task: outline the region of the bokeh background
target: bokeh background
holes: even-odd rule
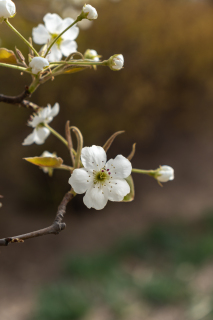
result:
[[[83,23],[77,41],[79,51],[83,53],[88,49],[95,49],[105,59],[116,53],[123,53],[126,67],[118,73],[106,68],[93,69],[70,75],[65,75],[46,83],[35,92],[31,100],[40,105],[60,103],[60,115],[50,124],[63,135],[66,121],[80,128],[84,136],[84,146],[103,145],[111,134],[119,130],[126,130],[114,142],[108,153],[108,159],[119,153],[128,156],[133,142],[137,143],[136,154],[132,162],[134,168],[153,169],[165,164],[174,166],[176,178],[162,188],[150,177],[134,175],[136,194],[132,203],[109,203],[103,211],[88,210],[82,203],[82,196],[76,197],[68,206],[66,218],[67,229],[59,235],[40,238],[1,248],[0,255],[0,320],[202,320],[213,320],[213,125],[213,1],[167,0],[122,0],[118,1],[96,0],[89,2],[96,7],[99,14],[98,20],[93,23]],[[44,145],[21,146],[22,141],[32,130],[26,125],[31,112],[12,105],[0,104],[0,143],[1,147],[0,168],[0,194],[4,195],[3,206],[0,210],[0,238],[20,234],[50,225],[63,196],[68,189],[68,173],[55,170],[52,179],[22,158],[41,155],[44,150],[55,152],[69,165],[69,153],[54,136],[50,136]],[[32,28],[41,23],[46,12],[57,13],[63,17],[75,17],[85,2],[66,0],[15,0],[18,14],[11,22],[24,36],[30,37]],[[23,91],[24,86],[30,83],[30,77],[5,68],[1,68],[1,94],[16,95]],[[13,50],[15,45],[27,56],[27,49],[5,24],[1,24],[1,46]]]

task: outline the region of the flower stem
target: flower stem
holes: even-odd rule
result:
[[[50,45],[48,48],[46,53],[44,57],[46,57],[49,52],[50,51],[52,47],[62,35],[74,25],[79,21],[81,20],[77,17],[77,19],[69,26],[58,35]]]
[[[67,146],[68,146],[68,143],[60,134],[47,124],[45,123],[44,122],[44,126],[49,129],[52,134],[54,135],[60,140]]]
[[[34,79],[29,87],[28,91],[32,94],[38,87],[40,84],[40,80],[38,76],[36,76],[35,79]]]
[[[149,170],[135,169],[133,167],[132,172],[134,173],[147,174],[145,175],[154,176],[156,174],[156,170]]]
[[[54,168],[52,169],[60,169],[64,170],[73,171],[74,169],[75,168],[65,165],[62,164],[60,167]]]
[[[31,44],[17,31],[19,30],[17,30],[12,26],[8,20],[9,19],[6,19],[4,20],[7,25],[23,40],[31,49],[36,54],[34,55],[39,56],[38,52],[37,52]]]
[[[31,74],[33,74],[29,71],[26,70],[28,69],[20,66],[18,66],[4,63],[0,63],[0,66],[5,67],[6,67],[19,70],[20,71],[25,72]]]

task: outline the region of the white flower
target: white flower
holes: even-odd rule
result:
[[[122,201],[123,199],[130,191],[129,185],[124,178],[127,178],[131,173],[132,167],[130,161],[121,155],[117,155],[115,159],[112,159],[106,162],[106,153],[102,147],[93,145],[92,147],[83,147],[81,155],[81,160],[84,167],[85,168],[75,169],[70,177],[69,181],[75,192],[79,194],[86,193],[83,199],[84,204],[89,208],[94,208],[98,210],[103,209],[107,203],[108,200],[113,201]]]
[[[159,170],[157,172],[156,179],[160,182],[166,182],[174,179],[174,169],[172,167],[164,165],[165,166],[161,166]]]
[[[94,60],[92,61],[97,61],[97,62],[99,61],[99,57],[100,57],[97,52],[97,51],[92,49],[88,49],[84,54],[84,58],[87,59]]]
[[[122,70],[122,68],[124,64],[124,58],[122,54],[115,54],[117,55],[113,55],[109,60],[109,66],[112,70],[117,71],[119,71],[121,68]]]
[[[32,69],[32,73],[35,74],[36,74],[43,70],[43,68],[49,66],[49,63],[47,59],[40,57],[34,57],[30,63],[29,65]]]
[[[95,8],[88,4],[85,4],[83,7],[83,13],[87,14],[86,17],[87,19],[92,20],[97,19],[98,17],[98,16],[97,12]]]
[[[32,133],[28,136],[27,137],[22,144],[25,145],[29,145],[35,142],[37,144],[43,144],[46,139],[49,135],[50,133],[49,129],[43,126],[43,124],[47,124],[51,122],[55,116],[59,113],[59,104],[57,103],[56,102],[52,109],[50,105],[42,109],[36,114],[34,116],[32,120],[28,122],[29,126],[33,127],[34,129]]]
[[[57,157],[56,153],[51,153],[47,151],[44,151],[41,156],[42,157],[46,157],[55,158]],[[44,173],[48,173],[50,177],[51,175],[52,177],[53,171],[54,169],[50,167],[41,167],[41,169],[42,169]]]
[[[10,0],[0,0],[0,18],[4,19],[7,18],[14,16],[16,12],[16,7],[14,2]]]
[[[47,13],[43,19],[45,25],[39,23],[38,27],[34,28],[32,33],[34,42],[41,45],[49,43],[49,44],[64,30],[75,21],[71,18],[67,18],[63,19],[57,14],[53,14]],[[62,55],[67,56],[74,52],[76,52],[77,48],[77,44],[74,40],[76,39],[79,33],[79,28],[75,25],[62,35],[52,47],[50,52],[47,57],[50,62],[61,61]]]

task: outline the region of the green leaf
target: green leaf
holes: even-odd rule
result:
[[[17,64],[17,60],[14,52],[5,48],[0,48],[0,62],[3,63],[13,64]]]
[[[123,200],[125,202],[130,202],[134,200],[135,193],[134,188],[134,183],[131,175],[125,179],[129,185],[130,187],[130,193],[125,196]]]
[[[60,158],[54,157],[28,157],[30,158],[25,158],[23,159],[33,164],[41,167],[45,167],[56,168],[61,166],[63,162],[64,161]]]

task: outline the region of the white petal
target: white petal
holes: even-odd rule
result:
[[[40,110],[38,114],[39,117],[43,119],[43,122],[48,116],[49,118],[49,116],[51,112],[51,105],[49,104],[48,103],[47,107],[40,109]]]
[[[91,186],[87,191],[83,199],[84,204],[89,208],[93,208],[97,210],[101,210],[102,209],[106,206],[108,199],[108,193],[104,191],[103,190],[100,186],[98,189],[98,185],[93,185],[95,186]]]
[[[81,194],[87,191],[89,188],[93,183],[93,177],[92,173],[87,172],[86,169],[82,168],[78,169],[75,169],[72,174],[68,182],[72,187],[76,193]]]
[[[33,29],[32,33],[33,39],[34,42],[41,45],[44,44],[48,43],[48,42],[51,38],[51,37],[48,31],[44,25],[40,24],[39,23],[38,27],[34,28]]]
[[[104,166],[106,162],[106,153],[104,149],[102,147],[93,145],[92,147],[85,147],[82,149],[81,156],[81,160],[84,167],[89,170],[93,170],[93,169],[97,171],[102,169]]]
[[[44,17],[43,20],[48,31],[52,34],[58,34],[61,32],[57,30],[59,29],[58,28],[60,24],[61,24],[63,20],[62,19],[59,15],[54,13],[54,14],[47,13]]]
[[[35,115],[32,120],[33,121],[28,121],[28,125],[30,125],[30,126],[35,128],[35,127],[41,123],[43,123],[44,119],[37,115]]]
[[[110,181],[106,183],[108,190],[109,188],[108,199],[111,201],[122,201],[125,196],[129,193],[130,193],[130,187],[126,180],[122,179],[110,179]]]
[[[48,61],[52,62],[56,61],[60,61],[62,57],[62,54],[60,50],[57,45],[58,44],[54,44],[52,47],[50,52],[47,57],[46,57]]]
[[[79,28],[75,25],[69,29],[62,35],[62,39],[67,40],[75,40],[77,37],[79,33]],[[72,24],[75,21],[71,18],[65,18],[59,26],[58,29],[58,33],[60,33]]]
[[[36,131],[35,133],[36,129],[34,129],[32,133],[26,137],[22,144],[23,145],[30,145],[34,143],[35,141]]]
[[[72,53],[77,51],[77,43],[75,41],[71,40],[66,40],[62,41],[62,42],[60,46],[60,49],[64,56],[67,56]]]
[[[39,144],[43,144],[48,136],[49,136],[50,132],[47,128],[43,127],[39,128],[34,129],[36,130],[35,143],[41,145]]]
[[[55,104],[52,108],[51,112],[49,113],[49,117],[54,117],[59,113],[60,107],[58,103],[55,103]]]
[[[125,178],[129,176],[131,174],[132,166],[129,160],[123,156],[121,155],[117,155],[115,159],[111,159],[108,161],[106,165],[106,169],[109,169],[109,173],[110,172],[112,177],[115,178]]]

